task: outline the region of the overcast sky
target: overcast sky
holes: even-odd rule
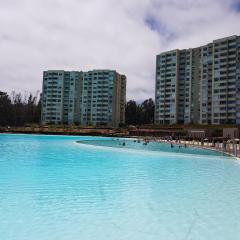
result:
[[[0,91],[35,91],[41,89],[42,79],[42,71],[50,69],[79,70],[87,71],[93,69],[113,69],[127,76],[127,98],[139,100],[154,96],[155,68],[155,61],[156,55],[163,51],[178,48],[187,48],[200,46],[218,38],[240,34],[240,0],[0,0]]]

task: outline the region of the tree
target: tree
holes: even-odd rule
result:
[[[33,121],[36,123],[40,123],[41,121],[41,95],[40,98],[38,101],[38,103],[35,108],[35,112]]]
[[[38,123],[40,122],[41,114],[41,100],[38,100],[39,91],[37,94],[33,95],[32,93],[28,94],[26,92],[23,96],[21,93],[16,93],[13,91],[10,96],[6,93],[0,91],[0,126],[24,126],[25,124]]]
[[[152,124],[154,121],[154,108],[155,108],[153,100],[150,98],[146,100],[141,104],[142,123],[145,124]]]
[[[3,92],[0,91],[0,126],[6,126],[12,123],[11,115],[12,111],[11,99],[9,97],[7,93]]]
[[[129,125],[133,125],[152,124],[154,121],[154,103],[152,99],[151,98],[144,101],[140,104],[138,104],[133,100],[128,101],[126,105],[126,124]]]
[[[125,118],[126,116],[126,124],[129,125],[133,125],[137,124],[138,107],[137,103],[133,100],[131,100],[127,102],[126,107]]]
[[[24,122],[24,106],[22,98],[22,94],[20,93],[18,93],[12,92],[11,96],[13,105],[12,104],[13,110],[13,125],[16,126],[23,126]]]

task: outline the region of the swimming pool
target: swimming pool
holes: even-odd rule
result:
[[[106,138],[102,139],[85,139],[77,141],[77,143],[101,147],[121,148],[125,150],[128,149],[135,150],[152,151],[162,153],[162,152],[169,153],[174,153],[193,154],[194,156],[199,155],[207,155],[220,156],[224,154],[221,152],[216,151],[207,149],[202,149],[196,146],[197,147],[192,147],[186,146],[186,147],[182,144],[172,144],[164,142],[165,143],[155,142],[153,141],[147,142],[141,139],[134,139],[114,138]]]
[[[63,136],[27,135],[4,135],[0,136],[0,239],[7,240],[54,240],[74,240],[78,239],[89,240],[95,239],[134,240],[155,240],[159,239],[170,240],[182,239],[205,240],[211,239],[218,240],[240,240],[240,234],[240,165],[238,161],[215,152],[188,149],[188,152],[179,152],[168,147],[167,151],[161,150],[162,145],[145,146],[132,142],[127,142],[126,147],[111,147],[111,143],[108,138]]]

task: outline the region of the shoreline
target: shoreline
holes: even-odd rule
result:
[[[163,140],[162,138],[158,137],[135,136],[129,135],[129,131],[127,135],[126,133],[126,129],[125,132],[113,130],[107,129],[109,130],[103,129],[105,130],[99,129],[80,129],[83,131],[78,131],[77,133],[74,131],[69,131],[65,132],[59,131],[8,131],[0,131],[0,134],[16,134],[36,135],[34,134],[41,135],[50,135],[55,136],[59,135],[64,136],[92,136],[120,138],[136,139],[140,139],[143,141],[156,142],[168,144],[172,144],[178,146],[182,146],[182,147],[186,144],[187,147],[197,148],[209,150],[218,152],[234,158],[236,160],[240,160],[240,144],[237,150],[237,156],[235,156],[233,152],[233,148],[232,144],[227,145],[228,149],[228,152],[227,150],[223,151],[222,147],[219,143],[217,148],[217,146],[209,146],[211,143],[206,142],[203,144],[208,144],[208,146],[207,146],[203,145],[202,145],[200,141],[188,141],[184,139],[183,139],[178,142],[175,140]]]
[[[173,144],[178,146],[181,145],[183,146],[185,143],[188,147],[204,149],[218,152],[228,156],[232,157],[236,160],[240,160],[240,150],[239,148],[238,151],[238,156],[236,156],[232,153],[230,151],[234,152],[233,151],[233,149],[229,149],[229,153],[228,151],[223,151],[221,147],[221,149],[216,147],[206,146],[199,144],[202,142],[198,141],[191,141],[181,140],[179,141],[183,143],[177,143],[173,141],[167,141],[165,140],[161,141],[161,140],[158,142],[165,142],[163,143]],[[189,142],[193,142],[198,144],[192,144]],[[238,147],[240,148],[240,146]]]
[[[129,131],[125,130],[111,129],[92,128],[74,129],[59,129],[55,128],[51,129],[47,128],[45,129],[43,128],[31,129],[15,128],[17,129],[3,130],[0,129],[0,134],[29,134],[50,135],[55,135],[76,136],[90,136],[88,135],[94,136],[115,137],[130,137],[129,135]]]

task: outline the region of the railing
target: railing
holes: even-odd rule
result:
[[[166,140],[160,139],[160,142],[168,142],[174,144],[181,145],[185,145],[189,146],[202,148],[214,150],[229,155],[236,157],[240,157],[240,143],[238,143],[233,140],[230,142],[209,142],[205,142],[193,140],[189,141],[185,140]]]
[[[222,152],[226,154],[231,155],[235,157],[240,157],[240,145],[234,142],[230,143],[222,143],[218,142],[214,144],[212,143],[211,142],[210,148],[211,148],[220,152]],[[203,147],[205,147],[204,144]]]

